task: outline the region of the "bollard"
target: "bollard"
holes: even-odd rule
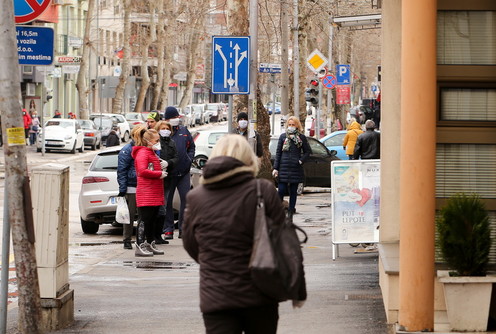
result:
[[[31,174],[31,183],[33,214],[35,230],[35,238],[36,258],[39,278],[43,328],[47,330],[57,330],[69,326],[74,320],[74,291],[69,288],[69,263],[68,259],[69,233],[69,166],[52,163],[33,168]]]

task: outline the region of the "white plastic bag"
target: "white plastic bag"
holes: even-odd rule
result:
[[[125,197],[118,197],[117,201],[116,218],[116,222],[120,223],[121,224],[130,224],[130,216],[128,206]]]

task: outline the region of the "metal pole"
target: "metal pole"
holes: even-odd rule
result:
[[[7,317],[8,295],[9,262],[10,240],[10,224],[8,210],[8,199],[7,188],[4,182],[4,197],[3,210],[4,208],[3,217],[2,246],[2,256],[0,290],[0,308],[1,312],[0,317],[0,334],[6,334]]]
[[[228,133],[232,133],[233,131],[233,96],[234,95],[230,94],[228,96]]]
[[[331,16],[331,20],[329,35],[329,43],[328,58],[329,62],[328,64],[328,68],[332,70],[333,68],[333,60],[332,56],[333,44],[333,27],[332,23],[333,19]],[[332,116],[332,90],[328,90],[327,99],[327,114],[329,118],[333,121],[335,121]],[[330,133],[330,128],[329,131]]]
[[[319,84],[318,99],[318,107],[316,113],[316,120],[315,127],[316,135],[316,139],[320,139],[320,122],[322,106],[323,84],[322,84],[321,80],[318,80]]]
[[[250,71],[249,75],[250,79],[250,91],[248,101],[248,114],[251,121],[249,125],[249,138],[255,137],[254,131],[257,127],[257,84],[258,62],[258,5],[257,0],[249,0],[249,23],[250,45]]]
[[[299,54],[298,27],[299,29],[298,16],[298,0],[294,0],[293,4],[294,6],[294,20],[293,35],[294,33],[293,40],[293,69],[294,75],[293,79],[294,101],[294,116],[299,117],[300,104],[299,97]]]
[[[273,94],[272,99],[273,103],[272,114],[272,124],[271,131],[272,135],[274,134],[275,122],[276,104],[275,100],[276,98],[276,89],[275,78],[275,74],[273,73],[271,73],[271,81],[273,84]]]

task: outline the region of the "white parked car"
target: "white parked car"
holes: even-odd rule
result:
[[[119,190],[117,179],[118,155],[120,151],[121,147],[114,146],[98,153],[94,158],[88,169],[87,174],[83,177],[78,201],[82,231],[86,234],[94,234],[98,232],[100,224],[117,224],[115,221],[115,213],[117,205],[117,197]],[[191,168],[191,187],[198,185],[200,170],[196,168]],[[175,211],[179,211],[180,203],[178,192],[176,191],[174,196],[173,207]]]
[[[104,116],[109,117],[115,120],[119,129],[120,137],[122,141],[123,142],[127,142],[130,138],[130,126],[124,115],[120,114],[108,113],[94,113],[90,115],[90,119],[94,120],[95,117]]]
[[[41,153],[42,147],[42,137],[45,141],[45,151],[60,150],[69,151],[74,154],[77,150],[84,153],[84,133],[78,121],[74,119],[66,119],[54,118],[45,122],[44,129],[40,131],[37,140],[37,151]]]
[[[206,162],[208,159],[214,146],[220,138],[227,134],[227,131],[223,130],[207,130],[205,131],[201,130],[194,133],[193,136],[195,143],[195,154],[194,161],[199,165],[201,165],[201,161]]]

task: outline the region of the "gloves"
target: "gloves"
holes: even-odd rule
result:
[[[126,194],[126,192],[118,192],[120,193],[116,196],[119,197],[124,197]]]
[[[167,177],[168,173],[166,171],[162,171],[162,175],[161,175],[160,179],[162,179],[166,177]]]
[[[279,177],[278,176],[278,170],[275,170],[275,168],[272,172],[272,176],[275,178]]]
[[[165,170],[167,168],[168,164],[169,163],[165,160],[160,160],[160,165],[162,170]]]
[[[346,146],[343,146],[343,150],[346,150]]]

